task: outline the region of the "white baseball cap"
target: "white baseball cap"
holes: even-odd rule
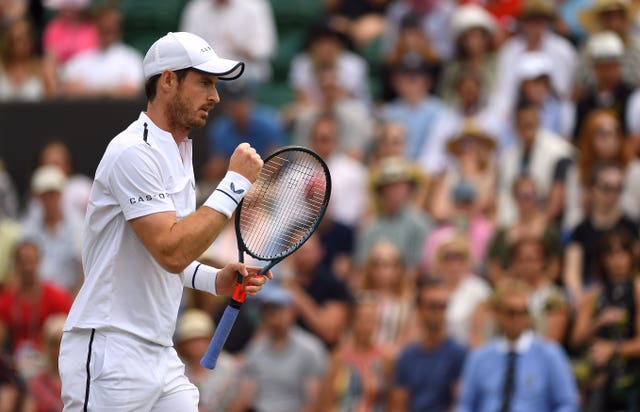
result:
[[[66,182],[66,175],[56,166],[46,165],[38,168],[33,174],[31,182],[31,191],[37,195],[47,192],[55,191],[58,192],[62,190]]]
[[[537,51],[530,51],[523,54],[518,61],[516,68],[517,75],[520,81],[536,79],[542,76],[551,76],[553,65],[551,58],[545,53]]]
[[[466,31],[473,28],[480,28],[485,30],[490,33],[494,33],[496,29],[496,22],[492,15],[483,8],[474,4],[465,4],[467,5],[458,6],[453,13],[450,23],[453,34],[456,38]]]
[[[170,32],[152,44],[143,60],[143,68],[145,80],[168,69],[172,71],[191,68],[218,76],[222,80],[233,80],[239,77],[244,71],[244,63],[219,57],[208,43],[200,37],[194,34],[186,32]]]
[[[625,49],[624,44],[620,37],[616,33],[609,31],[606,31],[598,33],[592,35],[588,38],[586,47],[589,57],[593,60],[619,60],[623,58],[625,53]]]

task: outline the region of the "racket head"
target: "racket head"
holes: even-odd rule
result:
[[[311,235],[316,229],[325,213],[329,202],[331,190],[331,178],[328,167],[321,157],[310,149],[299,146],[285,146],[274,152],[264,159],[264,164],[258,177],[238,207],[235,218],[235,228],[239,250],[243,250],[255,259],[266,261],[278,262],[298,249]]]

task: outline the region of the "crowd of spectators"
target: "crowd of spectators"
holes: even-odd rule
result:
[[[247,140],[263,155],[287,143],[309,146],[326,160],[334,180],[330,207],[316,234],[274,270],[274,278],[257,297],[248,300],[213,373],[198,365],[226,302],[193,290],[185,293],[174,341],[190,378],[201,390],[201,411],[349,411],[636,411],[640,405],[640,25],[638,0],[470,0],[291,0],[182,0],[182,13],[165,31],[189,31],[206,38],[221,55],[247,62],[243,80],[218,85],[223,100],[206,129],[207,161],[199,167],[199,199],[205,199],[225,172],[229,155],[237,144]],[[0,411],[61,411],[56,358],[64,318],[82,281],[82,221],[92,179],[73,170],[74,155],[62,138],[32,150],[37,161],[26,196],[18,196],[10,172],[0,165]],[[36,102],[59,99],[141,99],[144,89],[141,50],[126,42],[127,2],[99,0],[1,0],[0,5],[0,102]],[[231,223],[201,258],[220,266],[238,257]],[[297,47],[285,63],[277,62],[290,44],[282,34],[294,8],[316,7],[305,20],[292,23],[299,32]],[[284,84],[284,101],[269,94]]]

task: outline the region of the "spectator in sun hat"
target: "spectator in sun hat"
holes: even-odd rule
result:
[[[556,91],[551,80],[554,63],[547,54],[537,51],[523,53],[519,61],[515,63],[515,69],[518,80],[513,102],[514,107],[520,101],[532,102],[539,107],[542,127],[563,137],[568,137],[573,129],[574,115],[574,108],[570,100],[561,98]]]
[[[592,110],[598,108],[605,108],[614,111],[617,115],[623,128],[626,127],[627,105],[634,87],[624,79],[623,73],[624,43],[616,33],[608,31],[591,34],[586,44],[586,52],[591,66],[595,75],[595,83],[584,90],[581,96],[576,103],[576,120],[574,135],[578,133],[587,114]]]
[[[33,174],[31,182],[31,192],[35,199],[42,207],[42,214],[36,214],[29,216],[22,222],[24,236],[34,240],[40,249],[41,258],[40,265],[40,272],[43,279],[52,282],[73,294],[81,284],[83,275],[81,263],[81,251],[82,221],[77,214],[65,209],[63,204],[62,195],[67,179],[63,171],[56,166],[50,165],[38,167]]]
[[[623,79],[627,82],[636,87],[640,85],[640,72],[638,68],[640,64],[640,41],[630,32],[639,8],[637,3],[626,0],[595,0],[591,8],[583,10],[579,15],[580,22],[587,32],[593,34],[608,31],[615,33],[620,37],[624,46],[624,52],[622,58],[622,67]],[[577,84],[582,90],[595,84],[595,75],[589,63],[590,58],[588,48],[584,46],[581,55],[582,64],[578,66],[576,77]]]
[[[214,373],[200,365],[200,361],[204,355],[214,333],[215,329],[214,323],[210,315],[206,312],[198,309],[191,308],[184,311],[179,317],[174,340],[178,354],[185,364],[185,374],[198,388],[200,392],[200,400],[199,407],[201,412],[232,411],[238,395],[239,376],[241,368],[241,364],[234,356],[223,350],[217,361]]]
[[[423,243],[431,228],[431,219],[425,212],[415,207],[412,203],[412,198],[418,185],[422,182],[421,174],[418,168],[406,159],[401,157],[390,157],[382,160],[377,169],[373,170],[371,175],[372,197],[377,209],[371,221],[364,224],[357,235],[355,256],[356,264],[363,264],[372,246],[380,239],[386,239],[398,245],[409,270],[416,271]]]
[[[438,94],[447,102],[454,105],[458,104],[455,91],[458,79],[462,73],[472,73],[480,78],[480,84],[482,88],[481,95],[485,101],[491,92],[495,81],[496,62],[495,57],[496,36],[498,28],[494,18],[483,8],[475,4],[465,4],[457,7],[451,16],[449,29],[454,41],[454,54],[452,59],[444,64],[441,76],[438,83]]]
[[[456,133],[453,138],[446,142],[446,149],[453,161],[448,162],[448,166],[443,175],[439,177],[435,184],[430,210],[434,218],[438,221],[447,221],[453,217],[454,189],[461,181],[471,185],[475,193],[471,202],[474,212],[487,218],[492,219],[495,212],[495,205],[497,170],[495,166],[494,150],[496,146],[496,140],[472,121],[465,123],[463,129]]]
[[[495,102],[499,103],[513,94],[517,87],[517,76],[513,66],[514,62],[518,62],[524,53],[528,51],[539,51],[547,54],[552,62],[562,62],[562,64],[554,64],[550,77],[555,90],[561,98],[569,98],[573,81],[572,77],[575,69],[576,59],[576,51],[569,41],[552,31],[551,24],[552,20],[556,15],[555,5],[549,0],[525,0],[518,14],[518,32],[503,44],[499,50],[497,76],[498,82]]]

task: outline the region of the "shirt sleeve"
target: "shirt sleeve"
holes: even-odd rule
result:
[[[563,158],[558,160],[555,166],[553,177],[553,182],[556,183],[565,181],[572,162],[570,158]]]
[[[410,363],[408,353],[406,349],[399,357],[395,367],[394,376],[394,385],[399,387],[406,388],[410,385],[410,380],[408,374],[408,366],[410,369]]]
[[[162,168],[153,153],[151,148],[141,144],[127,148],[114,163],[109,178],[109,184],[112,194],[120,205],[126,219],[129,220],[150,214],[168,211],[175,211],[175,207],[166,188],[162,178]]]

